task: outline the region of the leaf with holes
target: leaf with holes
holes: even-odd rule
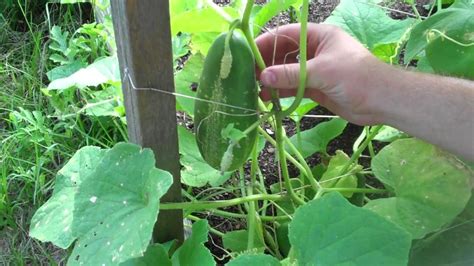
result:
[[[169,173],[155,168],[155,159],[152,151],[148,149],[142,149],[136,145],[125,143],[120,143],[108,150],[98,160],[99,162],[87,178],[83,180],[79,187],[75,198],[73,215],[72,230],[73,234],[78,237],[71,255],[68,261],[69,265],[91,265],[116,264],[134,257],[138,257],[144,253],[151,239],[153,228],[159,209],[159,200],[172,184],[172,178]]]
[[[409,250],[411,243],[410,235],[406,231],[382,217],[367,210],[352,205],[338,193],[330,193],[320,198],[298,208],[292,221],[289,226],[289,237],[296,261],[296,265],[374,265],[374,261],[378,265],[407,265]]]
[[[44,242],[51,242],[55,245],[64,249],[68,248],[77,237],[72,230],[73,214],[75,199],[78,188],[84,180],[90,178],[106,151],[96,147],[84,147],[78,151],[58,173],[53,194],[47,202],[37,210],[32,219],[29,234],[32,237]]]
[[[371,165],[376,177],[387,186],[394,191],[395,197],[378,199],[370,201],[365,207],[383,216],[404,228],[412,234],[413,239],[419,239],[431,232],[436,231],[448,224],[463,210],[471,195],[472,172],[453,156],[442,151],[434,146],[416,139],[402,139],[394,142],[380,151],[374,158]]]
[[[189,265],[200,265],[204,266],[211,265],[216,265],[210,251],[203,245],[207,241],[208,233],[208,224],[206,220],[201,220],[194,223],[192,227],[192,234],[183,244],[172,256],[172,263],[177,266],[182,265],[184,266]]]
[[[326,23],[339,26],[351,35],[355,37],[369,49],[372,50],[378,45],[385,44],[398,43],[416,22],[416,20],[410,18],[401,21],[392,19],[380,7],[373,3],[354,0],[342,0],[341,2],[331,15],[325,22]]]

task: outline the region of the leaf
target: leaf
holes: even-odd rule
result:
[[[431,232],[439,230],[443,226],[449,224],[464,208],[471,195],[471,186],[472,172],[454,157],[429,144],[416,139],[402,139],[394,142],[380,151],[372,160],[372,169],[379,180],[394,191],[396,197],[378,199],[370,201],[365,207],[383,216],[404,228],[412,234],[413,239],[419,239]]]
[[[245,251],[247,250],[248,240],[248,231],[246,230],[234,230],[236,231],[232,231],[225,233],[222,239],[224,246],[224,248],[231,250],[233,252],[240,252]],[[258,236],[257,235],[254,239],[254,241],[255,249],[261,251],[259,252],[263,252],[265,248],[264,244]]]
[[[174,62],[180,58],[181,57],[186,55],[189,51],[189,43],[191,39],[191,35],[187,34],[184,33],[177,36],[173,36],[172,41],[173,60]]]
[[[56,67],[51,70],[47,72],[47,76],[50,82],[58,79],[65,78],[73,74],[82,68],[86,67],[86,63],[79,61],[74,61],[74,62]]]
[[[50,37],[52,42],[49,46],[51,50],[60,52],[65,55],[67,48],[68,50],[68,38],[69,32],[64,32],[63,34],[61,27],[57,26],[53,26],[50,33]]]
[[[202,9],[196,9],[184,12],[171,18],[171,24],[172,36],[179,32],[188,33],[213,32],[222,32],[227,31],[229,27],[229,23],[220,16],[217,11],[212,8],[204,8]],[[222,9],[234,19],[238,18],[239,14],[234,8],[226,7]]]
[[[198,0],[189,0],[185,1],[179,0],[171,0],[170,2],[169,0],[170,10],[170,15],[172,18],[184,12],[200,8],[202,7],[202,2],[204,1]]]
[[[410,235],[398,226],[367,210],[353,206],[338,193],[329,193],[321,198],[311,201],[297,209],[294,218],[289,227],[289,236],[297,263],[296,265],[374,265],[374,261],[378,265],[407,265],[408,255],[411,242]]]
[[[372,49],[372,53],[378,58],[383,61],[390,64],[397,64],[398,59],[397,54],[398,53],[397,46],[394,42],[390,44],[381,44],[376,46]]]
[[[346,163],[350,161],[350,157],[346,155],[343,151],[338,150],[335,155],[330,160],[327,169],[322,176],[320,180],[321,185],[326,188],[357,188],[357,179],[356,174],[364,168],[360,165],[354,164],[351,165],[345,174],[341,176],[341,172],[343,169]],[[342,195],[348,198],[352,197],[353,193],[349,192],[343,192]]]
[[[301,102],[297,109],[290,115],[290,118],[296,122],[300,121],[303,117],[305,115],[314,108],[319,105],[317,103],[310,99],[304,98]],[[290,98],[286,98],[280,99],[281,107],[284,109],[290,107],[293,102],[295,98],[293,97],[288,97]]]
[[[358,39],[362,43],[370,50],[373,50],[377,45],[396,43],[400,41],[405,33],[417,21],[413,19],[395,20],[388,17],[384,10],[373,4],[355,0],[342,0],[329,18],[324,22],[327,23],[339,26],[347,32]]]
[[[455,222],[440,232],[418,242],[412,252],[409,265],[417,266],[446,265],[474,265],[474,253],[472,252],[474,249],[474,197],[471,196],[471,198],[464,211],[456,218]]]
[[[74,205],[72,228],[73,234],[78,237],[71,255],[68,261],[68,265],[78,265],[82,262],[86,265],[100,265],[104,263],[118,263],[142,255],[145,251],[151,239],[153,229],[159,210],[159,200],[172,184],[172,176],[167,172],[155,168],[155,162],[153,152],[148,149],[142,149],[136,145],[125,143],[119,143],[111,149],[107,150],[97,166],[88,177],[83,180],[78,189]]]
[[[201,33],[197,33],[193,34],[191,44],[190,44],[193,54],[198,54],[198,53],[204,56],[206,56],[213,42],[218,36],[221,32],[203,32]]]
[[[72,158],[68,162],[58,173],[56,180],[53,194],[47,202],[37,210],[32,219],[31,222],[29,235],[43,242],[51,242],[60,248],[67,249],[77,237],[72,232],[73,213],[76,194],[79,186],[84,180],[94,174],[96,168],[105,154],[106,151],[97,147],[87,146],[76,152]]]
[[[270,0],[256,13],[253,19],[254,25],[253,31],[256,37],[260,32],[262,27],[274,17],[283,11],[288,9],[291,6],[297,2],[297,0]]]
[[[347,125],[347,121],[337,118],[335,118],[330,121],[320,123],[311,129],[300,132],[300,138],[296,135],[292,136],[290,140],[299,150],[304,157],[307,157],[317,152],[326,152],[327,146],[331,140],[335,138],[341,134]]]
[[[402,132],[395,128],[388,126],[383,126],[376,136],[375,135],[374,140],[380,141],[383,142],[392,142],[398,139],[408,137],[408,135]]]
[[[210,252],[203,244],[207,241],[208,229],[208,224],[206,220],[199,220],[193,224],[192,229],[192,234],[174,254],[173,253],[172,260],[173,266],[177,266],[181,265],[185,266],[190,265],[215,265],[214,260]]]
[[[147,149],[143,150],[134,144],[120,143],[110,149],[102,150],[96,147],[85,147],[79,150],[59,172],[52,197],[35,213],[31,224],[30,235],[42,241],[49,241],[62,248],[67,248],[76,239],[74,248],[68,262],[69,265],[78,265],[82,263],[89,265],[99,265],[103,263],[117,263],[138,256],[145,251],[152,234],[153,228],[159,209],[159,199],[168,189],[172,182],[171,174],[154,168],[155,162],[152,151]]]
[[[152,266],[156,265],[165,266],[171,266],[172,264],[167,252],[164,246],[160,244],[155,244],[149,246],[143,257],[130,259],[119,265],[122,266]]]
[[[121,81],[119,68],[118,64],[118,60],[116,56],[112,56],[110,57],[102,58],[90,65],[85,68],[83,68],[68,77],[55,80],[49,84],[48,89],[53,90],[61,90],[66,89],[72,87],[84,88],[85,87],[94,87],[106,83],[112,83]]]
[[[175,76],[175,83],[176,91],[180,94],[192,97],[196,97],[196,91],[200,78],[204,62],[204,57],[200,54],[193,54],[188,60],[185,64],[182,70],[178,72]],[[194,98],[183,97],[177,96],[176,100],[179,105],[185,112],[193,117],[194,115]]]
[[[461,43],[470,44],[474,43],[474,33],[472,29],[474,26],[474,4],[467,1],[456,1],[456,3],[449,8],[441,11],[425,20],[414,28],[406,47],[405,62],[409,62],[425,49],[427,58],[430,64],[437,73],[441,73],[474,78],[474,70],[472,66],[474,63],[474,45],[463,47],[447,39],[439,34],[439,32]]]
[[[232,260],[226,265],[231,266],[247,266],[251,265],[268,266],[277,266],[281,265],[279,261],[275,258],[269,255],[263,254],[243,254]]]
[[[181,126],[178,126],[179,145],[179,149],[181,156],[180,161],[183,167],[181,171],[181,178],[183,183],[189,186],[198,187],[202,187],[209,183],[212,186],[218,186],[225,182],[231,176],[231,172],[221,174],[221,172],[213,168],[206,163],[202,157],[197,146],[195,135],[190,132],[185,128]]]

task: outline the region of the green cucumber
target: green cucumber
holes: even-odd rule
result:
[[[205,60],[197,92],[197,98],[203,100],[196,100],[195,105],[194,120],[197,143],[201,154],[205,161],[214,168],[223,172],[236,170],[246,162],[253,147],[257,134],[255,124],[258,120],[257,108],[258,104],[258,92],[256,80],[254,59],[251,49],[242,34],[236,31],[219,35],[213,43]],[[254,129],[248,131],[253,125]],[[241,133],[247,130],[246,134]]]

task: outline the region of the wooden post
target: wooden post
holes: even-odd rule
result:
[[[112,0],[111,4],[121,72],[122,76],[127,72],[136,88],[154,88],[174,92],[174,82],[170,26],[169,1],[145,0]],[[162,198],[162,202],[181,202],[180,172],[175,101],[174,96],[149,90],[135,90],[127,77],[123,77],[123,90],[130,141],[153,150],[157,161],[157,167],[170,172],[174,178],[174,183],[166,195]],[[155,242],[164,242],[174,239],[183,242],[183,216],[182,211],[160,211],[158,222],[155,226],[153,237]]]

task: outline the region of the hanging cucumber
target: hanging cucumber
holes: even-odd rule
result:
[[[245,163],[253,147],[257,133],[255,124],[258,120],[257,108],[258,104],[258,92],[256,80],[253,54],[244,36],[239,32],[231,30],[227,33],[221,34],[213,43],[205,60],[203,70],[197,92],[197,98],[202,99],[196,101],[195,106],[194,118],[197,143],[201,154],[207,163],[214,168],[223,172],[236,170]]]

